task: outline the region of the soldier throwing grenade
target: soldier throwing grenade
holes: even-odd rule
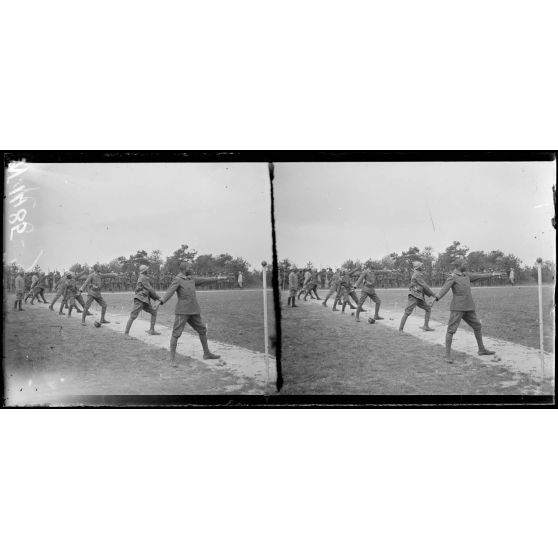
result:
[[[193,276],[191,264],[186,262],[182,262],[179,267],[180,271],[178,275],[174,277],[173,281],[169,288],[162,298],[161,304],[166,303],[172,296],[176,292],[178,300],[175,310],[175,319],[170,344],[170,356],[171,366],[176,367],[175,357],[178,340],[187,324],[197,331],[204,352],[203,359],[217,359],[221,357],[210,352],[207,337],[207,328],[203,323],[201,317],[201,311],[197,300],[195,287],[204,285],[227,278],[222,276],[210,278]]]

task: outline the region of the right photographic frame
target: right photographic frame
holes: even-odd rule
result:
[[[551,404],[555,402],[554,342],[555,338],[555,204],[556,160],[553,152],[314,152],[303,159],[275,160],[272,169],[277,265],[277,286],[280,293],[282,396],[288,399],[325,404],[391,403],[415,404]]]

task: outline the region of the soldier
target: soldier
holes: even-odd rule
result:
[[[93,267],[93,272],[88,277],[80,289],[80,293],[87,289],[88,296],[84,308],[82,315],[82,326],[86,325],[85,320],[86,316],[90,315],[88,311],[94,300],[101,306],[101,316],[100,323],[111,323],[105,319],[107,305],[101,294],[102,281],[103,277],[110,277],[117,276],[114,274],[99,274],[99,266],[95,265]]]
[[[336,305],[342,300],[342,312],[344,312],[348,303],[351,309],[355,309],[358,307],[351,305],[351,297],[358,305],[358,300],[356,296],[356,292],[352,283],[352,277],[359,273],[358,269],[352,271],[346,270],[342,272],[336,299],[335,299],[333,306],[332,311],[337,311]]]
[[[297,293],[299,284],[299,277],[295,266],[293,266],[288,278],[289,286],[289,291],[288,302],[287,306],[296,307],[298,306],[295,303]]]
[[[55,285],[55,296],[50,305],[49,304],[49,309],[53,311],[54,309],[54,305],[60,297],[63,297],[63,301],[60,307],[59,314],[64,315],[63,309],[66,304],[67,307],[67,300],[64,295],[67,284],[68,275],[72,275],[73,279],[77,282],[87,275],[87,272],[83,272],[79,275],[74,275],[68,272],[59,278],[58,282]],[[81,313],[83,311],[78,307],[77,302],[81,303],[82,309],[85,305],[85,302],[80,294],[76,291],[74,298],[75,299],[74,306],[77,313]],[[89,311],[87,315],[92,315]]]
[[[157,316],[157,308],[152,307],[150,303],[150,298],[160,302],[161,299],[152,286],[149,278],[147,272],[149,268],[145,265],[141,265],[139,269],[139,273],[133,301],[133,307],[125,329],[124,335],[129,338],[129,332],[134,320],[138,317],[140,311],[143,310],[151,314],[150,329],[146,332],[151,335],[160,335],[160,333],[154,330]]]
[[[359,322],[359,314],[361,313],[364,302],[369,298],[375,303],[375,309],[374,320],[383,320],[384,318],[379,316],[379,312],[381,301],[375,291],[376,279],[376,274],[393,273],[393,270],[373,270],[371,265],[368,265],[363,271],[357,281],[356,286],[357,288],[362,287],[361,294],[356,312],[356,321]]]
[[[44,272],[40,272],[37,279],[32,287],[30,294],[31,296],[31,304],[33,304],[35,299],[39,302],[48,303],[44,296],[44,291],[47,286],[48,279]]]
[[[476,314],[476,310],[471,291],[471,283],[489,277],[502,275],[496,272],[488,273],[471,273],[467,272],[467,263],[465,259],[460,259],[455,262],[453,272],[442,287],[435,300],[440,300],[451,288],[453,295],[450,307],[450,316],[446,336],[446,361],[451,364],[453,360],[451,357],[451,348],[453,336],[456,332],[462,319],[473,329],[478,346],[478,354],[482,356],[495,354],[495,352],[486,349],[483,343],[481,323]]]
[[[34,296],[34,292],[35,288],[38,283],[39,279],[39,275],[36,273],[32,275],[30,288],[25,297],[24,301],[26,304],[28,300],[31,296],[31,304],[33,304]]]
[[[306,301],[309,294],[313,300],[314,299],[321,300],[317,292],[318,280],[317,273],[317,269],[313,269],[309,272],[309,276],[304,286],[305,295],[303,300]]]
[[[201,311],[197,300],[195,287],[209,284],[214,282],[221,278],[193,277],[191,264],[186,262],[182,262],[179,267],[180,271],[178,275],[174,277],[173,281],[161,300],[161,304],[166,303],[172,296],[176,292],[178,300],[175,310],[175,319],[170,344],[170,357],[171,365],[176,367],[175,358],[178,339],[181,335],[187,323],[198,333],[204,353],[203,359],[217,359],[221,357],[210,352],[208,345],[207,334],[207,328],[203,323],[201,317]]]
[[[340,272],[339,268],[337,271],[329,277],[329,281],[328,285],[329,289],[328,293],[322,304],[325,307],[327,307],[327,302],[332,295],[338,291],[341,279]]]
[[[15,278],[15,283],[16,299],[14,303],[14,310],[17,309],[20,311],[23,311],[22,305],[22,301],[24,297],[25,285],[24,274],[21,270]]]
[[[243,275],[241,271],[239,271],[237,280],[238,286],[241,290],[243,287]]]
[[[414,271],[411,280],[408,297],[408,304],[401,319],[399,330],[401,333],[404,329],[404,326],[408,318],[417,306],[425,311],[425,318],[424,325],[421,329],[425,331],[435,331],[428,326],[431,313],[431,306],[425,300],[425,295],[436,298],[436,296],[429,286],[425,281],[422,262],[418,261],[413,261],[413,267]]]
[[[68,273],[66,277],[64,292],[64,297],[60,310],[59,314],[63,314],[62,309],[65,303],[68,305],[68,318],[70,318],[73,307],[77,310],[76,301],[76,297],[80,296],[76,280],[72,273]]]

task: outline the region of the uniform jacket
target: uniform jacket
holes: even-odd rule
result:
[[[420,271],[416,270],[412,275],[409,289],[412,296],[418,299],[423,300],[425,295],[434,297],[435,295],[431,289],[426,282],[424,277],[424,273]]]
[[[364,292],[375,292],[376,279],[375,272],[371,271],[364,270],[359,277],[356,284],[357,289],[361,287]]]
[[[138,278],[134,296],[134,298],[149,304],[151,298],[155,300],[160,300],[159,296],[156,292],[151,285],[149,277],[145,274],[140,274]]]
[[[289,288],[294,289],[298,288],[299,284],[299,281],[298,274],[293,271],[291,271],[288,278],[289,282]]]
[[[438,294],[439,300],[451,289],[453,294],[453,298],[450,307],[450,311],[475,311],[475,306],[471,291],[471,283],[492,276],[492,273],[471,273],[467,272],[463,273],[458,272],[454,272],[449,277]]]
[[[100,274],[94,272],[89,274],[86,280],[81,288],[82,292],[86,290],[89,295],[99,296],[102,284],[102,279]]]
[[[18,275],[15,279],[15,288],[16,292],[20,292],[23,293],[25,289],[25,283],[24,278]]]
[[[186,315],[193,315],[200,314],[201,312],[196,295],[195,287],[205,285],[217,281],[217,278],[189,276],[180,274],[174,277],[173,281],[161,300],[164,305],[172,296],[176,292],[178,300],[175,310],[175,314]]]

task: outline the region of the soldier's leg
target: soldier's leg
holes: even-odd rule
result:
[[[38,295],[42,300],[43,303],[47,303],[48,305],[48,302],[45,297],[44,294],[45,289],[40,289]],[[39,298],[38,299],[39,301]]]
[[[356,312],[356,316],[355,321],[360,322],[359,316],[361,311],[362,311],[362,307],[364,303],[367,299],[368,298],[368,294],[363,291],[362,290],[360,298],[358,302]]]
[[[160,332],[156,331],[155,328],[156,321],[157,315],[157,310],[153,309],[149,303],[144,303],[143,308],[144,310],[150,314],[151,314],[150,323],[150,329],[146,331],[148,334],[153,335],[160,335]]]
[[[91,312],[87,311],[85,311],[85,307],[86,303],[81,294],[79,294],[74,298],[81,304],[82,308],[82,310],[79,310],[78,308],[78,313],[86,312],[86,315],[90,316],[93,315]]]
[[[205,326],[202,321],[201,317],[198,313],[198,315],[188,315],[187,318],[189,325],[198,333],[200,340],[204,352],[203,359],[219,359],[221,355],[213,354],[209,349],[207,335],[207,330]]]
[[[408,318],[413,312],[418,302],[416,298],[411,295],[408,295],[408,304],[404,311],[400,324],[399,329],[401,333],[404,329],[405,324]]]
[[[323,306],[326,307],[327,307],[327,302],[331,296],[335,291],[335,289],[331,289],[330,287],[330,289],[322,303]]]
[[[293,307],[297,307],[296,303],[295,305],[296,293],[296,289],[291,289],[290,293],[291,295],[291,306]]]
[[[316,296],[317,301],[318,300],[321,300],[317,291],[317,286],[318,285],[314,286],[313,291]]]
[[[434,331],[434,329],[429,327],[429,322],[431,314],[431,307],[427,302],[422,300],[418,300],[418,307],[424,310],[425,312],[424,324],[421,329],[427,332]]]
[[[451,364],[454,361],[451,357],[451,348],[453,337],[458,328],[464,312],[454,311],[450,311],[450,317],[446,334],[445,344],[446,352],[446,361]]]
[[[62,293],[57,293],[49,306],[49,307],[50,310],[54,310],[54,305],[57,301],[62,295]]]
[[[16,300],[14,302],[14,310],[16,310],[18,306],[18,301],[16,297]]]
[[[474,333],[478,346],[478,355],[484,356],[487,355],[494,355],[495,351],[488,350],[484,345],[483,341],[482,332],[482,328],[481,323],[477,316],[475,311],[472,311],[463,313],[463,320],[473,329]]]
[[[95,298],[88,294],[82,315],[82,325],[86,326],[85,322],[86,316],[91,315],[88,311],[94,299]]]
[[[22,300],[21,297],[18,301],[19,308],[18,309],[19,311],[23,311],[24,309],[22,307]]]
[[[375,292],[372,296],[371,294],[370,297],[375,303],[375,312],[374,319],[377,320],[383,320],[384,318],[379,316],[379,311],[381,304],[381,300]]]
[[[142,302],[134,298],[133,303],[133,307],[126,325],[124,335],[129,338],[129,333],[132,325],[134,321],[138,316],[142,308]]]
[[[96,300],[101,307],[101,316],[100,323],[105,324],[111,323],[105,319],[106,309],[107,311],[107,305],[102,296],[98,296]]]
[[[72,317],[71,316],[72,309],[75,308],[75,300],[72,296],[68,301],[68,318]]]
[[[65,297],[63,297],[62,302],[61,302],[58,314],[61,315],[65,315],[63,311],[64,307],[67,303],[67,298]]]
[[[176,351],[178,340],[182,333],[187,322],[187,316],[185,315],[176,314],[172,333],[170,341],[170,360],[171,366],[177,367],[175,361]]]

